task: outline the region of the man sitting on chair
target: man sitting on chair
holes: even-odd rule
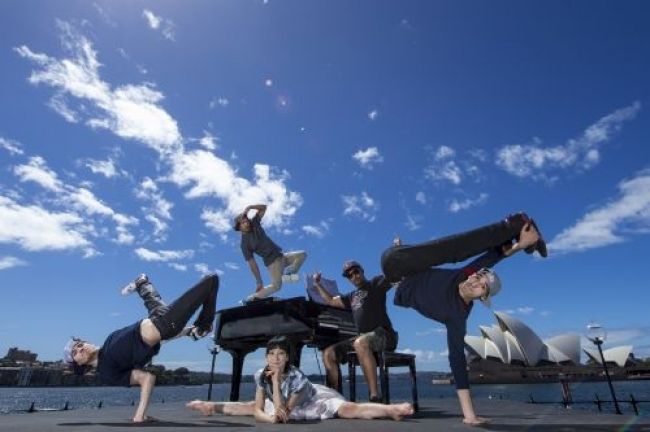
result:
[[[377,365],[374,352],[395,350],[397,343],[397,335],[388,316],[386,308],[386,293],[392,286],[383,275],[375,277],[368,281],[365,277],[363,268],[357,261],[348,261],[344,263],[342,274],[355,286],[356,290],[344,295],[334,297],[325,290],[321,283],[321,274],[317,273],[313,276],[314,284],[320,294],[329,306],[351,310],[359,335],[344,341],[329,346],[323,350],[323,361],[327,375],[327,385],[340,391],[339,385],[340,375],[339,364],[347,362],[347,353],[353,349],[356,353],[369,389],[370,402],[377,402],[381,400],[378,394],[377,377]]]

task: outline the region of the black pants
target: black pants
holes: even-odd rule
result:
[[[201,306],[201,311],[193,324],[202,330],[210,330],[215,316],[216,302],[219,285],[219,277],[213,274],[205,277],[177,299],[170,306],[165,303],[155,288],[151,283],[146,283],[139,286],[137,290],[149,312],[149,317],[160,333],[162,340],[172,339],[181,332],[196,310]]]
[[[505,220],[465,232],[414,245],[394,246],[384,251],[381,258],[382,271],[389,281],[396,282],[409,275],[425,271],[431,267],[443,264],[460,262],[517,238],[521,230],[529,219],[523,212],[508,216]]]

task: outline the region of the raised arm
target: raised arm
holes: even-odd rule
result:
[[[321,273],[317,271],[313,276],[314,285],[317,289],[319,293],[327,303],[330,306],[342,309],[346,308],[340,296],[333,297],[327,292],[321,284]]]
[[[267,205],[263,204],[256,204],[254,205],[250,205],[246,207],[242,213],[242,214],[247,215],[250,210],[256,210],[257,214],[257,217],[258,215],[260,220],[264,215],[266,211],[267,207]]]
[[[134,423],[140,423],[147,420],[146,411],[148,407],[150,396],[154,387],[156,378],[154,374],[137,369],[131,370],[130,385],[139,385],[141,389],[139,403],[134,415],[133,420]]]

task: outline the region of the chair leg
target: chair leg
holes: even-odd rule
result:
[[[349,398],[351,402],[356,402],[356,359],[349,356],[348,359],[348,366],[349,388]]]
[[[412,383],[411,387],[413,404],[414,411],[417,412],[419,409],[418,396],[417,387],[416,374],[415,359],[412,359],[409,363],[409,367]]]
[[[380,372],[380,381],[382,400],[383,403],[390,404],[389,377],[388,367],[386,366],[384,354],[380,352],[381,353],[377,353],[377,364],[379,368]]]

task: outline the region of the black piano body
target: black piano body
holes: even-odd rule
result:
[[[278,335],[285,335],[291,343],[290,363],[299,368],[300,357],[303,346],[315,347],[321,349],[332,344],[356,335],[357,331],[350,311],[319,304],[301,297],[282,300],[265,299],[243,306],[220,310],[216,315],[214,336],[215,344],[232,355],[232,377],[230,401],[238,401],[244,359],[246,355],[261,347],[265,347],[269,339]]]

